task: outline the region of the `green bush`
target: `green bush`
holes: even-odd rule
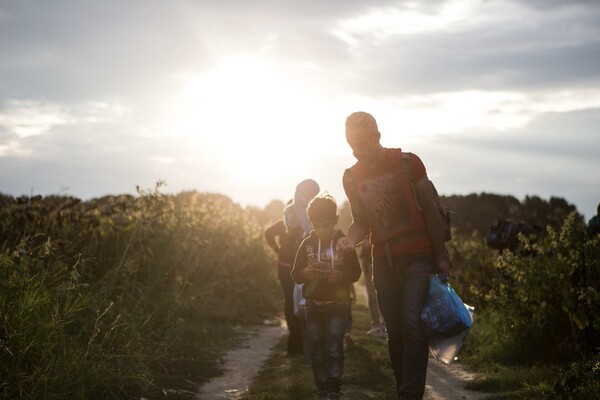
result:
[[[454,238],[446,245],[453,263],[451,285],[461,297],[463,301],[471,306],[474,306],[477,312],[485,306],[485,298],[484,293],[491,289],[491,283],[494,277],[498,272],[493,266],[496,256],[496,252],[487,247],[484,240],[476,234],[468,236],[462,236],[454,234]]]
[[[466,302],[475,306],[475,320],[462,351],[462,357],[472,366],[493,372],[494,366],[499,364],[520,368],[557,368],[561,365],[560,372],[549,377],[540,375],[539,380],[533,376],[528,383],[517,382],[522,373],[515,374],[513,378],[507,380],[512,386],[508,391],[492,398],[555,398],[557,393],[564,399],[578,399],[599,398],[598,355],[600,348],[600,239],[585,237],[584,228],[576,214],[572,212],[559,229],[547,227],[545,236],[535,244],[522,237],[518,251],[497,253],[485,248],[482,240],[475,236],[453,241],[450,249],[456,270],[453,284]],[[489,378],[481,381],[481,386],[489,385]]]
[[[157,188],[150,191],[138,190],[138,196],[114,196],[82,202],[77,199],[52,196],[14,199],[4,196],[0,213],[0,374],[0,398],[128,398],[153,395],[174,386],[190,388],[218,373],[217,362],[222,346],[235,339],[235,325],[256,323],[275,314],[280,296],[272,254],[265,246],[260,225],[243,209],[225,196],[194,193],[177,196],[162,195]]]
[[[493,266],[497,272],[492,279],[491,288],[484,296],[488,311],[498,315],[497,319],[503,323],[501,331],[512,349],[519,349],[515,361],[523,362],[540,360],[557,361],[568,360],[573,353],[594,344],[587,343],[583,335],[585,330],[594,330],[594,324],[598,316],[598,286],[600,282],[597,278],[598,264],[597,252],[585,255],[584,233],[581,225],[575,224],[575,214],[566,219],[561,229],[556,231],[548,226],[547,235],[539,243],[531,244],[523,237],[521,249],[515,253],[505,252],[499,255]]]
[[[600,356],[596,356],[582,361],[571,363],[568,368],[561,371],[561,375],[554,388],[555,393],[559,395],[561,399],[570,400],[581,400],[596,399],[600,398]]]

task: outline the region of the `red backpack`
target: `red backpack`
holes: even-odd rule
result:
[[[440,202],[439,195],[432,181],[429,180],[431,187],[435,204],[439,212],[443,224],[445,241],[451,240],[452,236],[451,232],[452,212]],[[415,182],[412,172],[412,165],[410,161],[410,157],[411,153],[407,152],[402,152],[402,158],[401,163],[404,175],[408,177],[415,205],[418,211],[422,212],[422,207],[419,200]],[[354,176],[354,170],[353,167],[347,169],[345,175],[344,175],[350,185],[349,186],[353,193],[352,197],[357,198],[356,193],[356,184]]]

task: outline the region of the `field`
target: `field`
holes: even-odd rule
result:
[[[113,196],[83,202],[72,197],[0,197],[0,398],[152,398],[164,398],[167,388],[193,391],[203,382],[219,374],[219,356],[238,341],[238,326],[255,324],[280,314],[282,298],[276,276],[274,255],[261,237],[268,218],[266,210],[244,209],[225,196],[190,192],[175,196],[161,194],[159,188],[139,191],[137,196]],[[553,227],[548,225],[542,238],[534,243],[523,237],[518,251],[499,253],[486,247],[480,235],[458,232],[448,246],[455,266],[452,284],[465,302],[475,307],[477,319],[460,356],[467,365],[485,373],[486,377],[472,384],[474,388],[494,392],[495,399],[540,398],[591,399],[600,397],[600,360],[598,353],[600,326],[600,245],[598,238],[586,238],[583,225],[572,212]],[[380,391],[390,372],[387,368],[369,370],[370,358],[382,356],[365,344],[358,356],[364,367],[348,372],[363,390]],[[300,394],[307,390],[305,385],[297,388]]]

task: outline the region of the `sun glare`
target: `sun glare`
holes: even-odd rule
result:
[[[173,112],[170,117],[172,131],[193,140],[199,147],[198,151],[210,157],[219,164],[231,179],[249,181],[283,178],[286,174],[299,175],[306,167],[306,163],[310,158],[310,150],[313,135],[318,133],[309,131],[319,125],[319,108],[312,94],[297,84],[298,80],[287,76],[275,65],[248,56],[237,56],[226,59],[214,69],[203,74],[187,77],[184,89],[173,105]]]

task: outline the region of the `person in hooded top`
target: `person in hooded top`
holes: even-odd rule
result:
[[[285,233],[289,242],[291,254],[291,265],[287,272],[287,277],[283,279],[292,286],[286,288],[287,294],[291,289],[292,302],[291,309],[296,318],[292,318],[292,324],[294,331],[294,335],[290,330],[290,339],[295,340],[292,344],[293,350],[287,354],[292,355],[299,354],[297,347],[299,340],[296,334],[296,330],[300,330],[303,337],[306,336],[306,328],[305,324],[304,307],[305,300],[301,297],[301,287],[294,284],[291,275],[291,269],[299,247],[302,240],[308,236],[312,229],[307,213],[307,207],[309,203],[319,192],[320,188],[317,182],[312,179],[306,179],[297,184],[292,201],[287,203],[283,211],[283,224],[285,228]],[[302,339],[302,354],[308,359],[310,350],[308,341]],[[294,322],[299,322],[299,328]]]
[[[351,301],[349,287],[360,278],[361,270],[356,252],[336,252],[336,246],[339,239],[344,237],[343,233],[335,228],[339,218],[336,203],[330,195],[315,197],[309,204],[307,213],[313,228],[312,232],[301,244],[296,256],[291,275],[297,284],[303,284],[303,295],[307,300],[305,312],[307,329],[306,339],[309,343],[312,370],[319,400],[340,399],[341,380],[344,360],[344,338]]]
[[[305,179],[296,186],[294,197],[292,203],[287,205],[284,209],[284,223],[288,233],[299,242],[307,236],[309,235],[312,229],[307,213],[307,207],[309,203],[319,192],[320,188],[317,182],[311,179]]]

